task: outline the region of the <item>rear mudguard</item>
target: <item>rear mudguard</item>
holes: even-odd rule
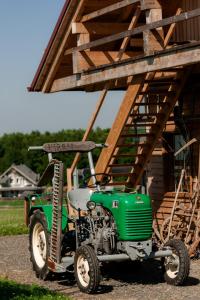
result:
[[[38,209],[42,211],[45,215],[47,221],[48,231],[50,232],[52,228],[52,216],[53,214],[52,209],[53,211],[51,203],[46,205],[40,205],[32,206],[29,213],[29,219],[34,212],[34,211]],[[62,210],[62,231],[66,231],[65,230],[68,224],[68,215],[66,207],[63,207]]]

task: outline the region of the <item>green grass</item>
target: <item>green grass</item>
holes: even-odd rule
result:
[[[40,287],[35,285],[31,285],[19,284],[13,281],[1,278],[0,279],[0,299],[3,300],[70,300],[70,298],[60,294],[53,292],[52,292],[45,288]]]
[[[28,232],[28,228],[26,226],[24,222],[24,209],[22,208],[10,207],[12,208],[6,208],[0,207],[0,236],[24,234]]]
[[[0,203],[0,207],[6,206],[13,207],[19,207],[21,206],[22,208],[24,203],[23,200],[15,199],[17,200],[4,200],[2,201],[1,199]]]

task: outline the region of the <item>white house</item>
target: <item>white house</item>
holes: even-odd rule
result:
[[[39,174],[37,174],[30,169],[30,168],[23,164],[17,165],[14,164],[4,172],[0,177],[0,197],[21,197],[22,193],[26,191],[36,191],[38,190],[37,183],[39,179]]]

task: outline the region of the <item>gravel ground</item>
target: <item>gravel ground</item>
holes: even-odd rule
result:
[[[63,277],[59,276],[49,281],[41,281],[36,278],[31,266],[29,259],[28,244],[28,235],[21,235],[23,236],[0,237],[0,276],[5,276],[20,283],[37,284],[65,294],[72,297],[72,299],[86,299],[93,300],[102,299],[111,300],[115,299],[138,300],[144,299],[145,300],[177,300],[183,299],[192,300],[196,300],[200,299],[200,260],[191,262],[191,269],[190,276],[185,286],[181,287],[174,287],[167,284],[161,280],[161,272],[158,268],[157,264],[148,262],[144,264],[124,263],[117,263],[107,266],[107,270],[104,268],[103,279],[98,294],[94,295],[90,295],[82,294],[77,287],[72,275]]]

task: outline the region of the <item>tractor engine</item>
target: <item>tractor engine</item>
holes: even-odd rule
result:
[[[106,210],[101,206],[97,206],[94,210],[89,210],[88,216],[80,217],[77,221],[77,237],[78,241],[81,245],[88,244],[92,245],[94,248],[96,253],[100,255],[103,254],[111,254],[115,252],[116,246],[116,229],[113,217],[112,217],[111,213]]]

